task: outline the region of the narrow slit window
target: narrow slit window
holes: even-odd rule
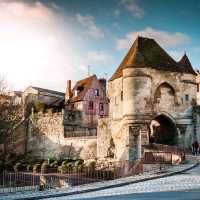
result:
[[[93,110],[94,106],[94,105],[93,101],[89,101],[89,110]]]

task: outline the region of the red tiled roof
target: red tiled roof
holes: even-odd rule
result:
[[[82,88],[82,90],[76,95],[78,96],[72,96],[72,98],[70,98],[70,102],[75,102],[83,100],[84,97],[89,88],[92,83],[93,79],[96,78],[96,75],[92,75],[92,76],[86,78],[78,81],[74,87],[73,90],[73,94],[74,92],[74,91],[78,89],[78,88]]]
[[[190,70],[187,66],[182,66],[178,63],[169,55],[167,53],[154,39],[146,38],[142,37],[138,37],[134,42],[127,54],[113,75],[110,80],[111,81],[122,76],[122,70],[126,68],[145,68],[143,67],[149,68],[153,68],[159,70],[169,71],[176,72],[181,72],[190,73],[194,74],[194,71],[191,66]]]

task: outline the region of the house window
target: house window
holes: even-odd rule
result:
[[[200,90],[200,86],[199,88],[200,84],[197,83],[197,92],[199,92]]]
[[[89,108],[87,109],[92,110],[93,110],[94,106],[94,105],[93,101],[89,101]]]
[[[99,96],[99,89],[95,89],[95,96]]]
[[[100,111],[104,111],[104,107],[103,103],[100,103],[99,106]]]
[[[189,101],[189,95],[187,93],[185,96],[185,101]]]

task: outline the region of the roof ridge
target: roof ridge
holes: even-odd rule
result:
[[[181,65],[170,56],[153,38],[142,37],[138,36],[130,48],[117,69],[109,81],[111,81],[122,76],[123,70],[123,69],[128,68],[150,68],[160,70],[184,73],[182,72],[189,73],[195,73],[192,67],[192,65],[190,70],[181,67]]]

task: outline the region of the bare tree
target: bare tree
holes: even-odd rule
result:
[[[0,143],[4,143],[7,142],[12,132],[15,127],[22,119],[23,118],[22,105],[14,105],[7,93],[8,86],[5,77],[1,76],[0,77]]]
[[[6,92],[8,88],[7,80],[6,80],[5,76],[1,75],[0,76],[0,95],[6,94]]]

